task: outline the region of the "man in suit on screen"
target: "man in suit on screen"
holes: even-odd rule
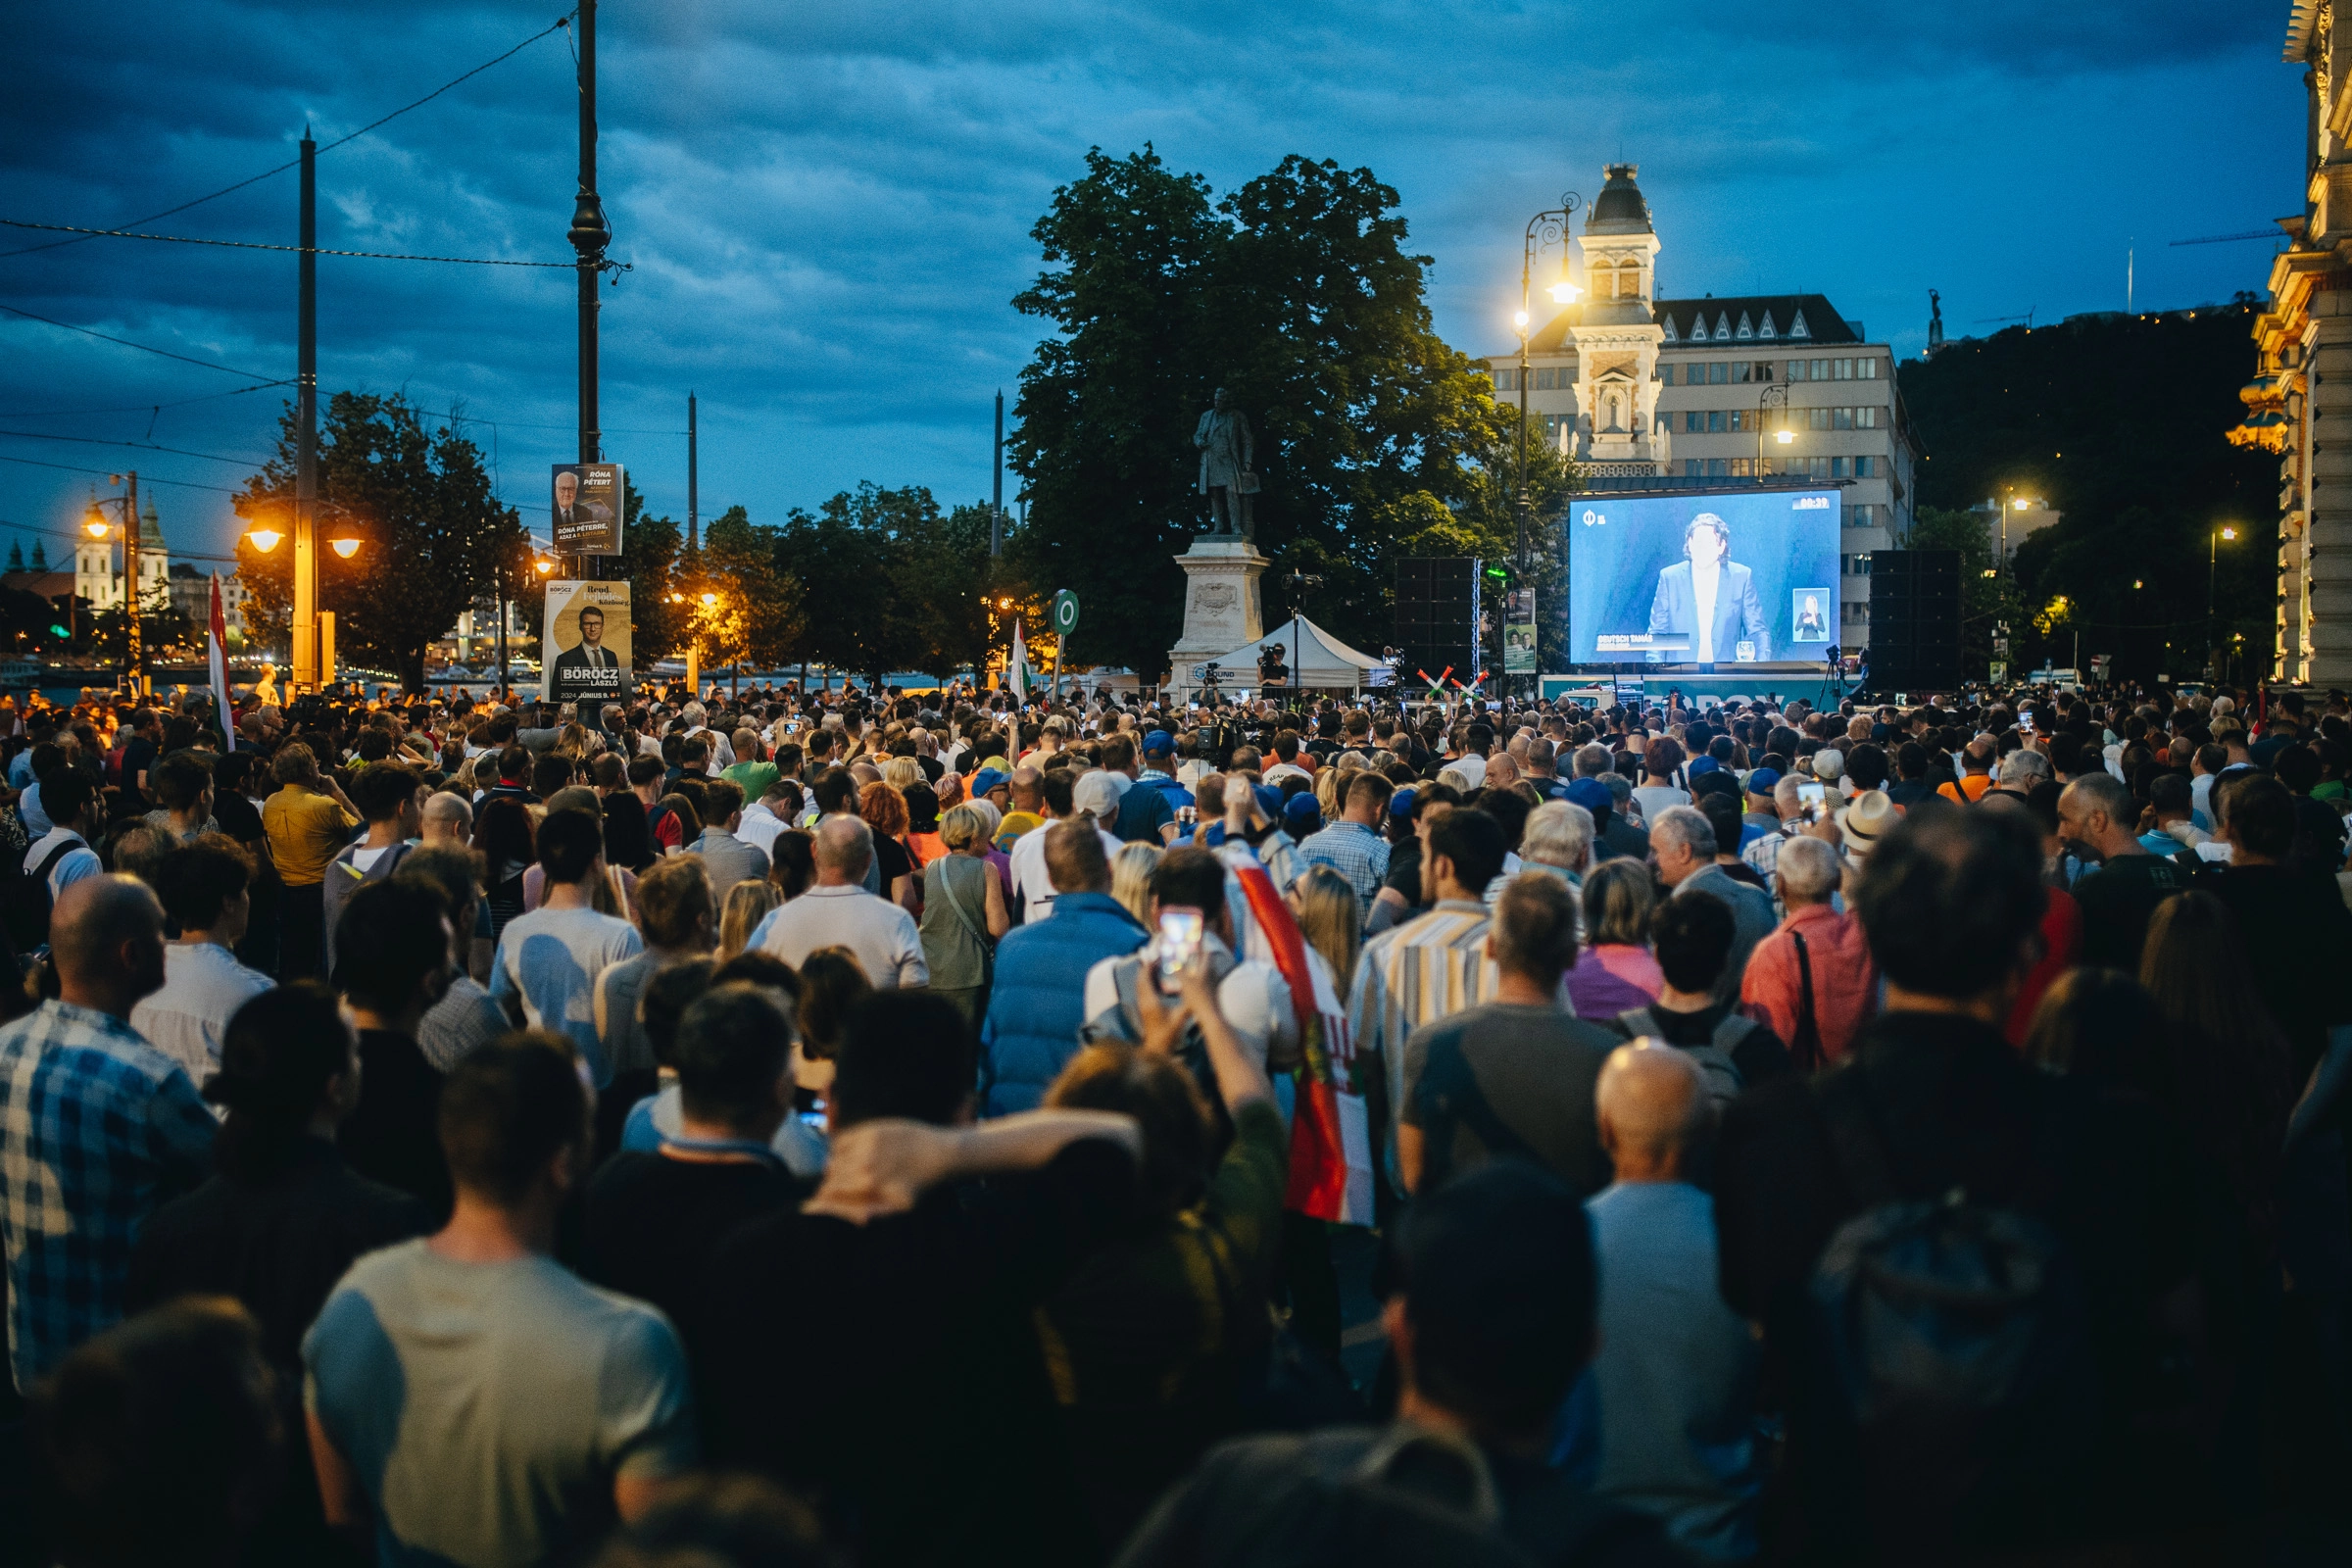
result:
[[[1688,661],[1702,663],[1733,660],[1759,662],[1770,659],[1767,621],[1749,567],[1729,561],[1728,525],[1715,514],[1701,512],[1686,527],[1685,560],[1660,569],[1647,625],[1651,634],[1687,635],[1692,639]]]

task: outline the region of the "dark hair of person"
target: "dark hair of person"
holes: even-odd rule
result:
[[[377,1013],[395,1013],[407,1004],[426,978],[450,966],[451,945],[446,920],[446,895],[438,888],[397,878],[363,885],[349,897],[336,922],[332,985],[356,1005]]]
[[[969,1104],[975,1079],[975,1044],[961,1013],[946,999],[920,991],[889,990],[867,994],[849,1010],[841,1035],[830,1107],[836,1127],[883,1117],[906,1117],[942,1126],[954,1124]]]
[[[811,1060],[833,1059],[841,1049],[850,1012],[874,990],[851,949],[830,946],[808,954],[799,970],[798,1015],[804,1054]]]
[[[226,1116],[213,1146],[217,1167],[232,1180],[259,1184],[278,1173],[300,1148],[330,1079],[353,1068],[353,1039],[333,990],[316,979],[299,979],[252,997],[232,1013],[223,1032],[220,1065],[201,1087],[205,1100],[223,1108]]]
[[[1548,1423],[1592,1351],[1596,1309],[1596,1273],[1587,1216],[1577,1197],[1557,1177],[1527,1161],[1503,1158],[1474,1169],[1414,1200],[1396,1228],[1391,1257],[1412,1333],[1414,1376],[1420,1391],[1435,1403],[1488,1432],[1522,1434]]]
[[[2119,970],[2080,966],[2057,977],[2037,1004],[2022,1053],[2026,1059],[2055,1074],[2084,1078],[2169,1105],[2174,1092],[2170,1062],[2164,1043],[2165,1020],[2153,998],[2134,978]]]
[[[187,750],[169,753],[149,770],[149,787],[159,806],[168,810],[184,810],[196,805],[213,776],[214,767],[210,755]]]
[[[519,1204],[550,1161],[564,1149],[585,1148],[589,1139],[589,1101],[567,1039],[518,1030],[472,1052],[459,1061],[443,1086],[438,1116],[440,1138],[454,1185],[506,1208]]]
[[[740,983],[780,991],[796,1006],[805,988],[802,974],[786,961],[767,952],[754,949],[739,953],[716,966],[710,981],[713,986]]]
[[[821,771],[810,786],[820,815],[831,815],[846,811],[855,814],[859,788],[855,778],[847,767],[835,765]]]
[[[2297,824],[2294,800],[2285,787],[2274,779],[2256,773],[2230,780],[2224,811],[2225,824],[2235,842],[2250,853],[2274,859],[2285,860],[2294,850]]]
[[[471,848],[482,855],[491,877],[514,874],[506,868],[527,866],[534,858],[534,832],[529,810],[520,801],[511,796],[493,796],[483,800],[476,814]]]
[[[264,1352],[259,1326],[243,1306],[225,1296],[188,1296],[134,1316],[82,1344],[32,1393],[28,1417],[55,1536],[48,1560],[82,1568],[138,1568],[166,1564],[215,1568],[245,1562],[248,1543],[279,1490],[288,1439],[277,1381]]]
[[[80,816],[97,795],[97,787],[80,773],[68,769],[60,769],[39,781],[43,810],[55,824],[70,824]]]
[[[1667,982],[1680,991],[1697,993],[1710,991],[1721,976],[1736,936],[1736,922],[1729,905],[1711,893],[1699,890],[1666,898],[1655,905],[1650,917],[1650,937],[1656,960]]]
[[[1578,952],[1576,929],[1577,899],[1562,879],[1543,871],[1529,871],[1509,880],[1495,903],[1492,929],[1497,965],[1504,971],[1532,977],[1548,986],[1556,986],[1561,975],[1576,962]]]
[[[784,902],[799,897],[814,884],[816,871],[813,857],[813,838],[807,830],[788,828],[778,833],[771,846],[770,879]]]
[[[389,762],[379,762],[362,768],[352,781],[351,796],[363,818],[369,822],[388,820],[396,816],[403,805],[413,799],[419,782],[417,775],[410,768]]]
[[[698,1120],[743,1130],[750,1129],[778,1105],[778,1084],[784,1072],[792,1038],[792,1025],[785,1013],[762,989],[746,983],[713,984],[685,1010],[671,1048],[670,1062],[678,1074],[683,1108]]]
[[[541,822],[536,837],[538,858],[549,884],[576,884],[586,877],[603,850],[602,820],[587,811],[574,809],[551,810]]]
[[[1476,897],[1500,873],[1506,850],[1503,829],[1495,818],[1482,810],[1457,808],[1443,814],[1430,829],[1429,848],[1431,858],[1446,858],[1452,862],[1457,883]]]
[[[2236,915],[2227,904],[2207,891],[2191,890],[2161,902],[2150,918],[2141,958],[2141,981],[2170,1025],[2171,1072],[2177,1114],[2204,1157],[2222,1176],[2231,1198],[2244,1206],[2258,1238],[2266,1242],[2275,1231],[2278,1172],[2294,1088],[2291,1053],[2244,952]]]
[[[1212,851],[1190,847],[1179,847],[1166,851],[1152,868],[1149,884],[1151,893],[1161,905],[1201,909],[1204,919],[1212,923],[1227,906],[1224,884],[1225,867]]]
[[[1864,862],[1853,901],[1874,957],[1889,983],[1924,995],[1959,999],[1985,994],[2018,969],[2039,928],[2047,901],[2041,878],[2041,844],[2032,825],[2014,811],[1913,808],[1886,834]]]
[[[1216,1130],[1211,1110],[1192,1073],[1170,1056],[1150,1054],[1125,1044],[1099,1044],[1082,1049],[1064,1066],[1044,1097],[1048,1106],[1122,1112],[1136,1119],[1144,1146],[1137,1181],[1137,1217],[1165,1223],[1200,1200],[1216,1153]]]
[[[680,1023],[688,1008],[711,986],[716,962],[705,956],[659,968],[645,985],[641,1000],[642,1024],[658,1065],[669,1065]]]

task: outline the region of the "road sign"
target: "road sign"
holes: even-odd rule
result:
[[[1075,594],[1067,590],[1056,592],[1052,607],[1052,620],[1056,633],[1066,636],[1074,630],[1079,618],[1079,603]]]

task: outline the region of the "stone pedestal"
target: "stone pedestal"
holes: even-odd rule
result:
[[[1192,668],[1254,641],[1264,634],[1260,576],[1271,563],[1247,540],[1233,537],[1201,536],[1175,562],[1187,574],[1184,628],[1178,644],[1170,652],[1169,691],[1189,692],[1198,688]],[[1227,688],[1256,682],[1253,665],[1226,674]]]

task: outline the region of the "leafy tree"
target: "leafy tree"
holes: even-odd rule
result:
[[[735,505],[710,523],[686,573],[684,635],[694,642],[703,660],[714,662],[749,662],[756,665],[771,665],[788,657],[803,631],[800,585],[778,568],[775,529],[753,524],[745,508]]]
[[[681,647],[687,618],[684,609],[670,600],[683,556],[683,530],[673,518],[644,516],[644,499],[632,481],[625,488],[623,545],[615,575],[631,583],[631,657],[640,682],[650,666]]]
[[[426,648],[446,631],[525,536],[516,511],[498,503],[479,449],[446,424],[429,430],[420,412],[404,397],[341,392],[329,399],[319,437],[319,608],[336,613],[338,657],[381,662],[395,669],[408,689],[422,689]],[[239,540],[239,575],[253,599],[247,614],[265,634],[285,639],[291,619],[292,541],[266,555]],[[291,408],[281,417],[277,453],[233,503],[239,515],[289,531],[296,470],[294,415]],[[364,546],[349,562],[324,547],[340,525],[353,526]]]

